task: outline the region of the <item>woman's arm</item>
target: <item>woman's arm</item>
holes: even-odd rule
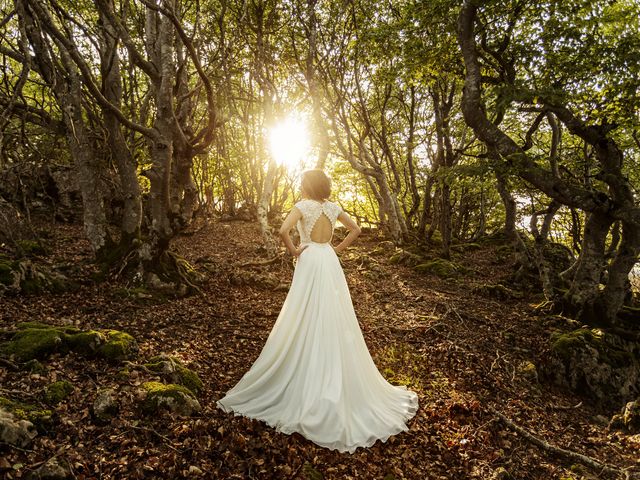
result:
[[[338,246],[334,247],[334,250],[339,253],[346,249],[350,245],[354,242],[354,240],[361,234],[361,229],[356,222],[343,211],[338,217],[338,220],[349,230],[348,234]]]
[[[279,230],[279,234],[287,249],[291,255],[295,256],[299,256],[302,252],[307,246],[307,245],[302,246],[302,248],[296,248],[289,234],[290,230],[294,227],[296,223],[302,216],[302,214],[297,207],[294,206],[285,219],[282,224]]]

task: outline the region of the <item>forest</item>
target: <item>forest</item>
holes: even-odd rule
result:
[[[261,479],[640,479],[640,4],[635,0],[0,0],[0,476],[9,479],[121,479],[164,478]],[[390,383],[417,391],[421,406],[406,431],[349,455],[317,446],[300,434],[284,435],[262,422],[216,410],[216,401],[236,383],[259,355],[284,303],[297,262],[277,236],[284,219],[301,197],[300,177],[308,169],[322,169],[332,180],[331,199],[361,227],[361,236],[339,256],[362,332],[377,368]],[[345,239],[347,229],[337,224],[332,243]]]

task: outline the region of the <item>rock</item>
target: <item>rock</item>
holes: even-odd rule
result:
[[[150,414],[156,413],[158,410],[165,409],[182,416],[188,416],[201,411],[201,407],[194,395],[189,389],[181,385],[171,384],[165,384],[158,382],[146,382],[141,386],[147,394],[142,405],[142,409],[145,413]]]
[[[504,467],[498,467],[493,473],[492,477],[490,478],[493,480],[507,480],[511,478],[511,476],[508,472]]]
[[[43,409],[37,406],[11,400],[0,396],[0,407],[6,411],[9,412],[19,419],[28,421],[34,425],[39,431],[44,432],[51,426],[53,412],[48,409]]]
[[[93,411],[95,418],[101,422],[107,422],[119,412],[119,405],[116,396],[115,390],[107,388],[100,390],[97,394],[93,404]]]
[[[640,363],[637,352],[640,348],[638,344],[626,341],[615,335],[603,332],[597,329],[581,328],[567,333],[556,333],[551,336],[551,354],[543,369],[545,374],[555,383],[595,399],[602,404],[610,405],[628,401],[637,397],[640,392]]]
[[[51,405],[55,405],[59,403],[65,399],[73,392],[74,388],[73,384],[67,381],[57,381],[47,386],[45,390],[45,399],[47,403]]]
[[[430,273],[442,278],[449,278],[458,274],[464,272],[464,268],[456,263],[441,258],[437,258],[424,263],[422,263],[415,266],[415,270],[419,272]]]
[[[58,292],[66,290],[67,277],[57,272],[53,271],[48,267],[41,264],[37,264],[27,258],[20,258],[13,260],[3,256],[0,259],[0,285],[4,287],[2,291],[13,294],[24,293],[36,293],[47,290],[54,292]]]
[[[626,430],[632,434],[636,434],[640,433],[640,398],[634,401],[629,402],[623,407],[620,413],[613,416],[609,424],[609,429],[614,430]]]
[[[6,410],[0,405],[0,441],[9,445],[25,449],[37,435],[36,429],[32,423],[27,420],[17,418],[14,414]]]
[[[392,255],[389,259],[389,263],[394,264],[400,264],[409,266],[413,266],[417,265],[425,260],[424,257],[406,250],[400,250]]]
[[[624,408],[622,414],[622,421],[625,426],[630,432],[635,433],[640,433],[640,398],[632,402],[628,402]]]
[[[58,458],[54,457],[26,476],[26,480],[66,480],[75,478],[67,464],[63,466]]]
[[[192,465],[191,465],[188,470],[189,475],[198,476],[204,475],[203,474],[204,472],[199,467]]]
[[[196,394],[200,393],[204,385],[198,375],[192,370],[184,366],[179,359],[166,355],[152,357],[144,366],[149,370],[160,375],[171,383],[175,383],[185,386],[192,392]]]
[[[116,361],[132,358],[138,351],[138,345],[135,339],[127,333],[115,330],[110,330],[102,332],[106,334],[106,343],[100,347],[98,351],[100,355],[109,360]]]

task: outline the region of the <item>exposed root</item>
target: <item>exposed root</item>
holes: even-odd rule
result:
[[[599,474],[604,474],[615,475],[616,477],[628,479],[640,479],[640,475],[636,473],[631,472],[627,469],[622,469],[614,465],[603,463],[596,459],[579,453],[574,451],[565,449],[552,445],[544,440],[530,433],[522,427],[516,424],[494,408],[489,405],[488,409],[492,413],[503,423],[531,443],[541,448],[545,451],[558,456],[566,460],[579,463],[599,472]]]
[[[274,258],[264,260],[256,261],[252,261],[246,262],[239,264],[239,267],[260,266],[272,265],[282,258],[282,254],[279,254],[273,257]]]

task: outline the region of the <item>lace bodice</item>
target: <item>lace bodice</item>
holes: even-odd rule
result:
[[[320,216],[324,213],[330,221],[333,229],[338,217],[342,211],[341,207],[335,203],[327,200],[323,202],[309,199],[304,199],[294,204],[302,214],[302,218],[297,223],[297,227],[300,237],[300,244],[312,242],[311,237],[311,233],[316,222]]]

